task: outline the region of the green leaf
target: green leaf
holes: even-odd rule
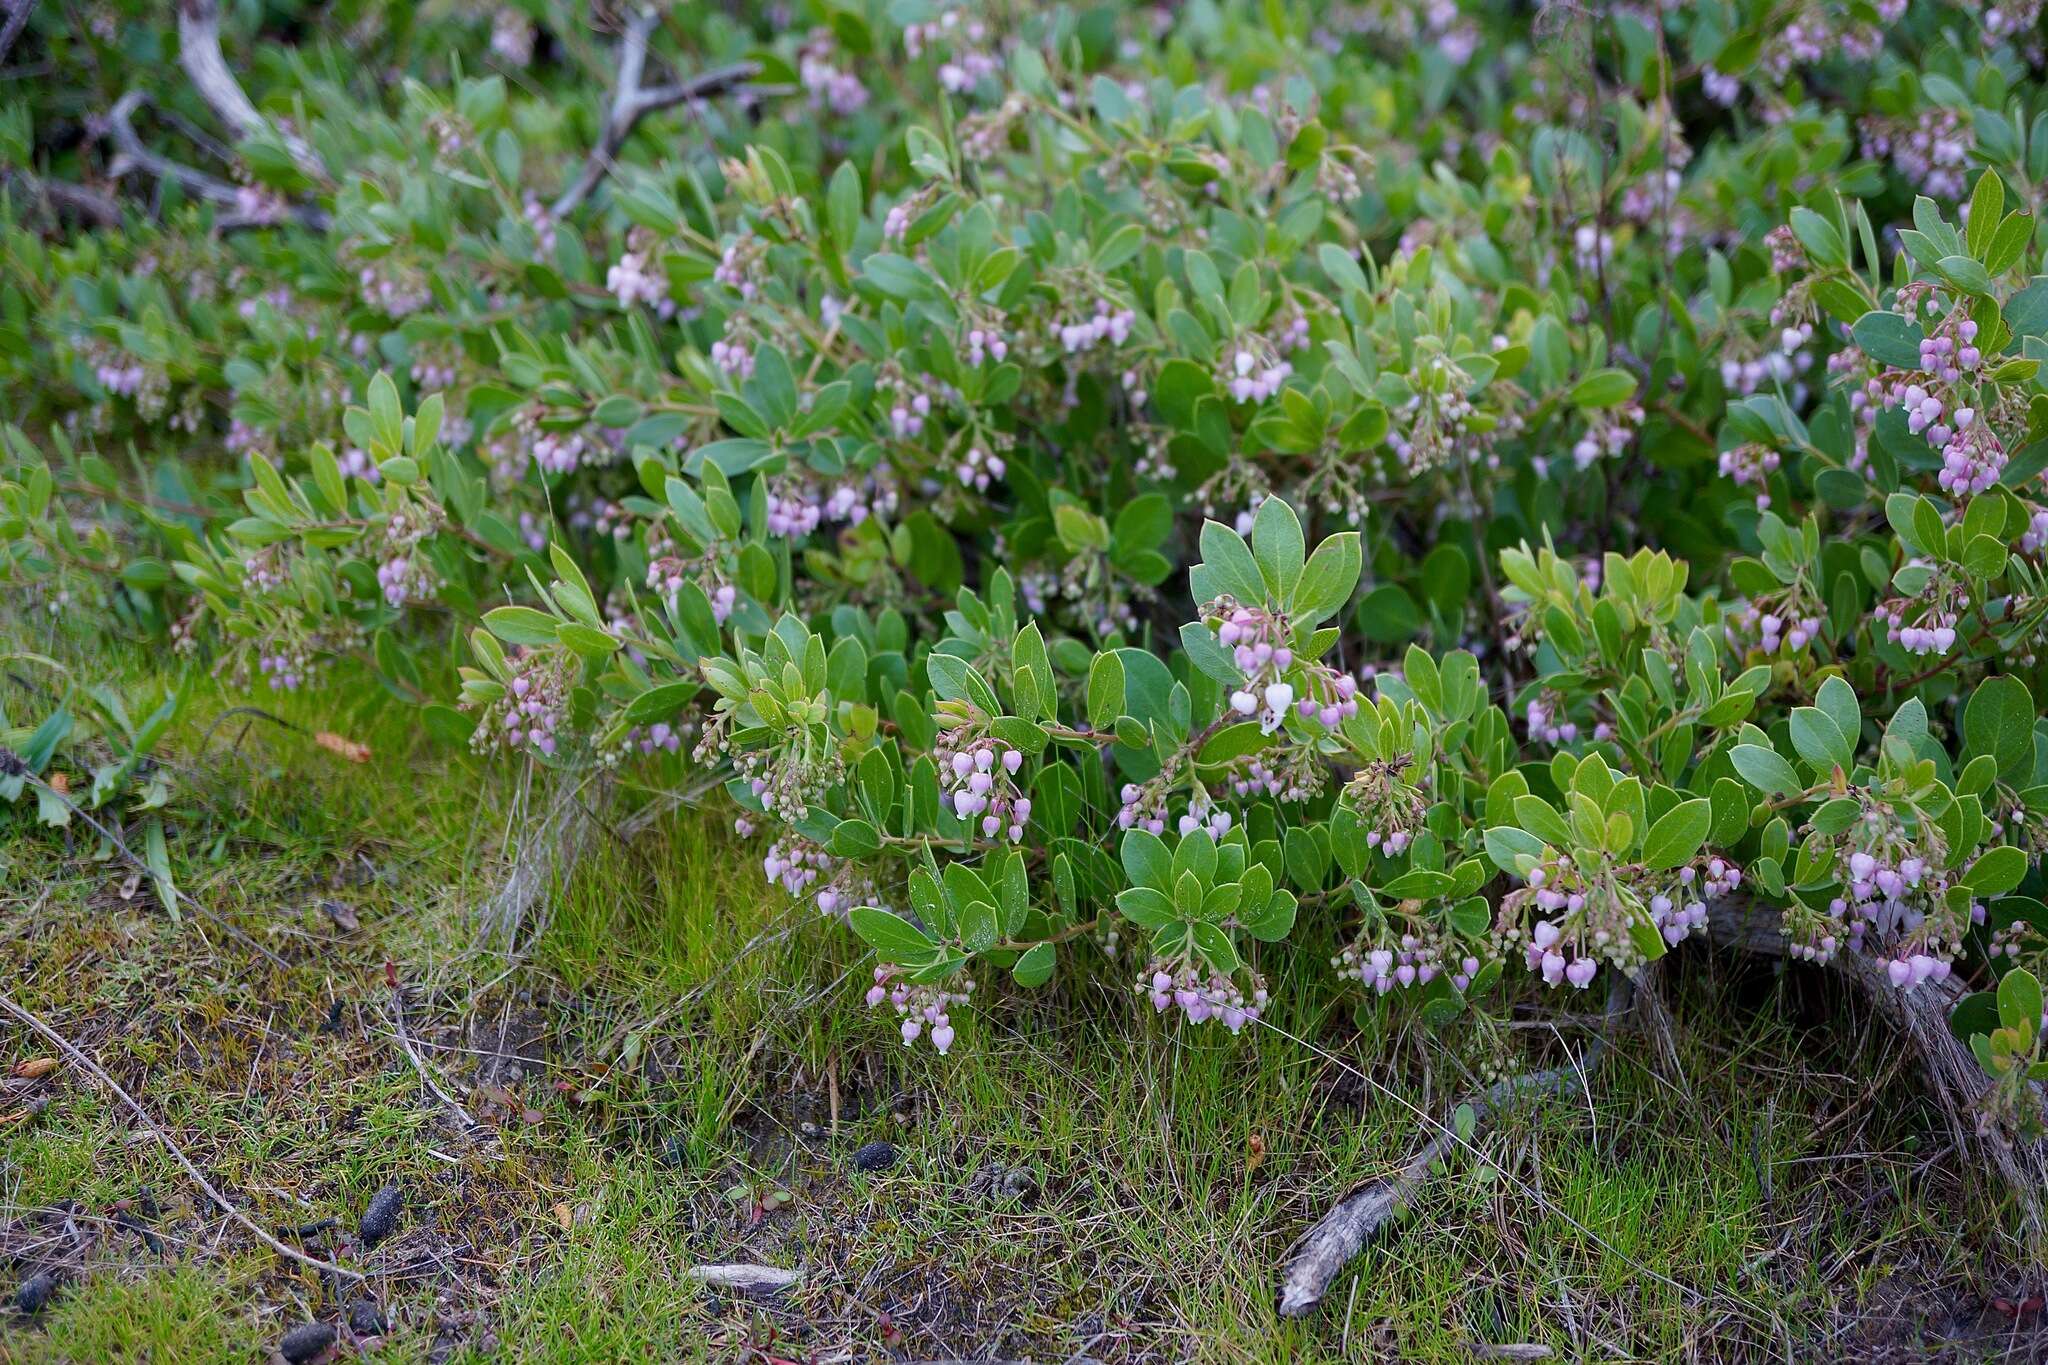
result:
[[[1314,624],[1338,614],[1357,586],[1363,565],[1358,532],[1343,532],[1327,537],[1310,557],[1300,577],[1293,599],[1293,618],[1297,624]]]
[[[1174,921],[1178,917],[1173,901],[1165,892],[1150,886],[1133,886],[1116,893],[1115,902],[1120,913],[1144,929],[1156,929]]]
[[[1198,540],[1203,561],[1190,572],[1191,593],[1199,604],[1227,594],[1245,605],[1260,606],[1266,603],[1265,581],[1250,548],[1236,532],[1213,520],[1204,523]]]
[[[1816,705],[1829,715],[1843,735],[1854,744],[1861,734],[1861,709],[1853,688],[1839,676],[1831,676],[1821,684],[1816,695]]]
[[[2003,321],[2017,337],[2048,336],[2048,276],[2037,276],[2026,286],[2006,301],[2001,312]]]
[[[1647,870],[1656,871],[1674,869],[1688,862],[1704,844],[1712,825],[1712,803],[1704,798],[1695,798],[1679,803],[1654,822],[1643,842],[1642,863]]]
[[[1805,786],[1789,763],[1773,749],[1753,744],[1742,744],[1734,747],[1729,756],[1737,772],[1753,787],[1767,796],[1796,793],[1804,790]]]
[[[1852,340],[1869,356],[1883,365],[1917,371],[1920,365],[1920,344],[1926,335],[1919,326],[1897,313],[1879,309],[1865,314],[1852,325]]]
[[[1545,849],[1543,841],[1515,826],[1501,825],[1488,828],[1482,838],[1488,858],[1503,872],[1512,875],[1520,875],[1519,858],[1540,859]]]
[[[849,912],[848,921],[853,930],[886,961],[897,965],[922,966],[937,957],[937,946],[920,930],[906,919],[882,909],[871,907],[856,907]]]
[[[1164,891],[1169,887],[1173,858],[1160,838],[1146,830],[1134,829],[1125,832],[1120,849],[1120,857],[1125,870],[1134,884]]]
[[[1998,1017],[2003,1026],[2030,1038],[2041,1029],[2044,1004],[2042,987],[2037,979],[2025,969],[2014,969],[2001,978],[1997,992]]]
[[[618,650],[619,642],[606,631],[575,622],[563,622],[555,629],[559,641],[581,657],[589,659],[603,659]]]
[[[1996,171],[1987,168],[1979,176],[1971,197],[1966,241],[1971,255],[1980,258],[1984,257],[2000,225],[2004,209],[2004,187]]]
[[[1273,602],[1289,604],[1304,567],[1305,543],[1300,521],[1292,509],[1282,498],[1269,497],[1259,506],[1252,529],[1251,545],[1258,568],[1270,589]]]
[[[1824,268],[1839,268],[1847,262],[1846,247],[1840,232],[1832,222],[1804,206],[1794,206],[1789,215],[1790,225],[1795,235],[1815,264]]]
[[[1985,679],[1974,691],[1964,711],[1965,755],[1988,754],[1995,759],[2001,778],[2011,785],[2025,786],[2033,770],[2035,709],[2028,686],[2018,678],[2003,674]]]
[[[1974,258],[1964,255],[1944,256],[1934,264],[1935,272],[1957,289],[1975,296],[1989,296],[1993,291],[1993,283],[1987,270]]]
[[[1637,392],[1636,377],[1624,370],[1607,368],[1593,371],[1582,377],[1571,390],[1570,401],[1577,407],[1591,409],[1614,407],[1625,402]]]
[[[1974,896],[1985,897],[2002,895],[2016,888],[2025,875],[2028,862],[2026,854],[2018,847],[2002,846],[1987,850],[1974,861],[1961,880]]]
[[[1090,667],[1087,688],[1087,706],[1090,729],[1099,732],[1109,732],[1122,711],[1125,689],[1125,676],[1121,661],[1113,650],[1096,653]]]
[[[1793,744],[1799,755],[1823,774],[1835,766],[1848,768],[1854,759],[1851,743],[1827,712],[1808,706],[1793,709],[1790,718],[1790,731]]]
[[[862,214],[862,187],[859,171],[851,160],[842,161],[831,180],[827,200],[827,221],[835,244],[842,255],[853,247]]]
[[[1533,794],[1514,797],[1513,806],[1517,823],[1530,834],[1548,844],[1555,846],[1568,846],[1573,842],[1571,830],[1556,808],[1542,798]]]
[[[1013,978],[1020,987],[1035,988],[1044,985],[1052,976],[1056,961],[1056,950],[1050,942],[1041,942],[1026,950],[1012,967]]]
[[[1196,757],[1197,763],[1203,765],[1224,764],[1264,748],[1275,742],[1276,735],[1264,730],[1260,723],[1254,720],[1247,720],[1226,726],[1210,737],[1202,746]]]
[[[555,618],[536,609],[520,606],[504,606],[485,612],[483,622],[493,635],[509,644],[525,646],[549,645],[557,641],[559,624]]]
[[[1359,630],[1372,642],[1386,645],[1411,643],[1421,631],[1420,614],[1411,596],[1399,585],[1385,584],[1374,589],[1361,600],[1356,615]]]
[[[871,857],[881,850],[880,836],[873,825],[862,819],[843,819],[833,830],[828,843],[829,851],[836,857],[856,859]]]

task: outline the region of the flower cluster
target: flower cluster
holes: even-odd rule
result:
[[[1679,867],[1668,883],[1648,881],[1667,874],[1623,875],[1612,869],[1587,870],[1560,852],[1526,874],[1526,889],[1512,893],[1503,903],[1503,949],[1519,948],[1527,967],[1552,987],[1565,982],[1582,991],[1592,983],[1603,961],[1625,972],[1633,970],[1644,958],[1632,934],[1632,924],[1644,916],[1668,945],[1705,929],[1708,902],[1733,891],[1741,882],[1740,870],[1717,856]],[[1525,932],[1519,918],[1525,912],[1532,916]]]
[[[1928,567],[1930,577],[1917,595],[1896,597],[1878,604],[1874,621],[1888,641],[1915,655],[1947,655],[1958,642],[1957,622],[1971,603],[1966,591],[1954,583],[1948,574],[1916,562],[1915,567]]]
[[[666,601],[672,602],[686,582],[697,581],[709,600],[715,623],[725,625],[737,603],[737,590],[734,585],[719,578],[714,570],[707,569],[704,576],[692,575],[689,566],[679,557],[668,555],[656,559],[650,564],[646,579],[646,587]]]
[[[303,685],[314,666],[314,656],[303,642],[289,642],[274,646],[258,658],[259,669],[266,686],[276,691],[294,691]]]
[[[1582,472],[1604,457],[1612,458],[1621,455],[1634,440],[1645,414],[1639,404],[1629,403],[1614,408],[1602,409],[1589,415],[1586,431],[1573,446],[1572,454],[1575,467]]]
[[[674,313],[675,303],[670,297],[667,275],[654,258],[653,245],[637,230],[632,246],[607,270],[606,288],[625,309],[644,304],[664,316]]]
[[[1876,161],[1890,161],[1901,175],[1922,193],[1936,199],[1957,200],[1966,194],[1968,161],[1975,140],[1961,112],[1936,105],[1906,119],[1877,115],[1866,116],[1859,124],[1863,155]]]
[[[1113,306],[1108,299],[1097,299],[1094,313],[1079,321],[1059,324],[1057,334],[1061,345],[1069,355],[1079,354],[1107,341],[1111,346],[1122,346],[1128,339],[1137,316],[1131,309]]]
[[[1718,458],[1719,472],[1739,486],[1756,488],[1756,505],[1759,510],[1768,508],[1771,500],[1767,490],[1770,477],[1778,470],[1782,462],[1779,453],[1767,445],[1752,442],[1738,445],[1721,453]]]
[[[941,768],[942,798],[956,816],[974,826],[988,839],[1005,838],[1014,843],[1021,840],[1033,806],[1015,782],[1024,760],[1022,752],[989,738],[980,738],[960,748],[941,747],[935,754]]]
[[[1427,805],[1422,793],[1402,779],[1400,762],[1379,760],[1362,764],[1345,788],[1345,800],[1364,826],[1366,847],[1390,857],[1398,857],[1405,852],[1422,825]]]
[[[1482,967],[1478,957],[1460,951],[1454,943],[1427,926],[1420,933],[1409,931],[1394,937],[1364,939],[1345,948],[1330,962],[1340,979],[1355,980],[1381,996],[1391,991],[1430,983],[1449,966],[1451,983],[1462,992]]]
[[[954,472],[962,485],[981,491],[986,491],[993,480],[1000,480],[1006,472],[1006,463],[1001,457],[988,452],[978,445],[971,447],[955,468]]]
[[[1809,607],[1803,615],[1792,615],[1790,606],[1774,610],[1753,601],[1731,614],[1723,624],[1724,639],[1739,656],[1746,656],[1752,648],[1767,656],[1777,655],[1780,651],[1796,653],[1821,638],[1822,618]]]
[[[1231,355],[1226,369],[1219,377],[1234,401],[1240,404],[1263,402],[1279,393],[1292,373],[1292,364],[1284,359],[1273,359],[1264,363],[1251,348],[1239,348]]]
[[[969,1003],[976,985],[971,977],[959,978],[957,985],[943,986],[911,982],[898,967],[883,965],[874,970],[873,983],[864,997],[870,1009],[890,1004],[900,1019],[900,1033],[905,1046],[911,1046],[928,1026],[930,1041],[941,1056],[949,1051],[956,1037],[949,1015],[953,1007]]]
[[[1313,750],[1306,746],[1290,746],[1245,756],[1230,767],[1228,780],[1231,792],[1240,798],[1255,799],[1263,797],[1283,802],[1306,801],[1321,791],[1324,784],[1325,767]]]
[[[1230,976],[1180,962],[1152,964],[1139,978],[1134,989],[1149,998],[1157,1014],[1178,1008],[1192,1025],[1216,1019],[1233,1035],[1260,1017],[1270,998],[1263,984],[1254,980],[1253,990],[1248,996]]]
[[[807,93],[812,109],[826,109],[842,118],[857,113],[868,103],[868,90],[858,77],[831,61],[831,41],[827,34],[806,45],[799,57],[799,81]]]
[[[497,748],[516,750],[528,747],[549,758],[557,754],[569,713],[570,695],[579,670],[573,656],[558,649],[529,649],[507,659],[512,674],[500,697],[481,707],[482,715],[472,735],[472,748],[481,753]]]
[[[444,519],[438,507],[431,503],[411,502],[392,512],[385,523],[382,542],[382,557],[375,574],[384,599],[389,606],[397,608],[431,599],[440,587],[440,576],[418,551],[422,543],[441,529]]]

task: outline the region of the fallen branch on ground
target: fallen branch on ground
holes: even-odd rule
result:
[[[41,1018],[0,993],[0,1007],[54,1046],[110,1091],[132,1112],[138,1122],[160,1143],[218,1208],[273,1250],[292,1261],[351,1282],[363,1281],[364,1275],[307,1254],[283,1243],[231,1203],[205,1176],[178,1145],[151,1117],[146,1110],[99,1065]]]
[[[649,114],[695,100],[708,98],[741,88],[761,70],[756,62],[740,62],[708,71],[690,79],[656,87],[642,86],[649,40],[660,19],[656,11],[646,8],[636,10],[628,21],[619,49],[617,81],[597,142],[576,178],[563,190],[550,209],[550,217],[560,220],[575,210],[608,174],[620,149],[639,121]]]
[[[2011,1141],[1979,1120],[1982,1099],[1992,1086],[1967,1045],[1955,1036],[1947,1021],[1963,989],[1954,979],[1925,983],[1909,992],[1892,986],[1881,964],[1858,953],[1842,953],[1829,965],[1857,988],[1904,1033],[1922,1060],[1933,1096],[1958,1149],[1973,1152],[1996,1169],[2017,1200],[2030,1230],[2038,1236],[2044,1224],[2041,1192],[2048,1187],[2048,1140]],[[1290,1248],[1283,1275],[1280,1313],[1300,1317],[1315,1308],[1345,1264],[1417,1193],[1432,1169],[1460,1140],[1450,1124],[1438,1123],[1439,1133],[1409,1158],[1394,1177],[1364,1186],[1347,1195]],[[1788,955],[1776,914],[1743,902],[1723,902],[1709,908],[1709,935],[1716,945],[1776,957]],[[1500,1081],[1469,1102],[1480,1122],[1521,1096],[1555,1091],[1580,1074],[1591,1074],[1604,1057],[1609,1039],[1603,1034],[1588,1046],[1578,1064]],[[1602,1027],[1610,1030],[1639,992],[1616,990]],[[2032,1087],[2044,1120],[2048,1120],[2048,1087]]]
[[[1302,1317],[1320,1303],[1340,1271],[1395,1214],[1410,1203],[1435,1166],[1456,1145],[1470,1146],[1470,1138],[1458,1135],[1452,1120],[1432,1120],[1438,1133],[1413,1154],[1393,1177],[1372,1182],[1351,1192],[1293,1244],[1285,1259],[1279,1307],[1282,1316]],[[1617,973],[1600,1033],[1587,1046],[1577,1061],[1539,1072],[1505,1078],[1463,1101],[1473,1112],[1475,1128],[1520,1098],[1555,1092],[1595,1071],[1605,1056],[1609,1042],[1606,1032],[1630,1009],[1635,988]]]
[[[686,1272],[687,1277],[717,1288],[752,1293],[781,1291],[801,1279],[801,1272],[763,1265],[743,1263],[693,1265]]]

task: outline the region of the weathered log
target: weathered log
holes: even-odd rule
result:
[[[1284,1259],[1279,1308],[1281,1316],[1302,1317],[1319,1304],[1340,1271],[1413,1198],[1454,1144],[1470,1145],[1470,1137],[1460,1138],[1455,1130],[1455,1107],[1451,1117],[1430,1120],[1437,1134],[1413,1153],[1392,1177],[1367,1183],[1349,1193],[1291,1246]],[[1576,1062],[1503,1079],[1461,1102],[1474,1114],[1475,1129],[1521,1098],[1555,1092],[1598,1069],[1610,1043],[1606,1033],[1630,1008],[1636,991],[1632,983],[1615,972],[1601,1034],[1593,1038]]]
[[[1975,1154],[1995,1169],[2018,1203],[2030,1237],[2038,1241],[2043,1230],[2043,1192],[2048,1190],[2048,1138],[2014,1139],[2002,1129],[1984,1103],[1994,1087],[1967,1046],[1951,1030],[1948,1018],[1964,990],[1958,981],[1927,982],[1906,991],[1892,985],[1881,963],[1857,953],[1842,952],[1828,966],[1868,997],[1879,1013],[1901,1031],[1921,1058],[1930,1089],[1958,1150]],[[1369,1183],[1349,1193],[1291,1246],[1284,1259],[1279,1309],[1283,1316],[1302,1316],[1318,1305],[1341,1269],[1421,1189],[1432,1169],[1460,1141],[1449,1123],[1432,1119],[1438,1133],[1408,1158],[1393,1177]],[[1774,957],[1790,955],[1777,912],[1746,900],[1729,900],[1709,907],[1709,937],[1718,946]],[[1481,1122],[1522,1096],[1554,1092],[1579,1074],[1590,1074],[1606,1054],[1605,1036],[1588,1045],[1579,1064],[1502,1080],[1468,1101]],[[1632,1001],[1619,980],[1602,1027],[1612,1029]],[[2035,1083],[2029,1090],[2039,1120],[2048,1124],[2048,1088]]]
[[[1844,950],[1827,965],[1869,999],[1879,1014],[1902,1033],[1920,1058],[1929,1088],[1957,1149],[1970,1154],[1994,1168],[2017,1201],[2030,1235],[2038,1238],[2044,1230],[2043,1192],[2048,1190],[2048,1139],[2016,1139],[2006,1132],[1984,1103],[1995,1088],[1967,1044],[1954,1035],[1948,1020],[1965,989],[1956,976],[1904,989],[1892,985],[1881,961]],[[1709,935],[1717,945],[1770,956],[1789,955],[1776,911],[1744,899],[1716,902],[1709,910]],[[2037,1083],[2027,1087],[2037,1120],[2048,1125],[2048,1089]]]

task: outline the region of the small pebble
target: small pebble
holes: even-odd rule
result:
[[[24,1315],[32,1316],[41,1311],[57,1291],[56,1277],[50,1271],[42,1271],[21,1282],[15,1300],[17,1309]]]
[[[332,1324],[317,1322],[308,1322],[295,1327],[284,1336],[279,1346],[280,1355],[295,1365],[312,1360],[335,1343],[338,1334]]]
[[[375,1337],[384,1335],[387,1329],[378,1304],[374,1298],[364,1296],[356,1299],[349,1308],[348,1324],[351,1332],[358,1337]]]
[[[875,1141],[862,1146],[853,1154],[852,1164],[856,1170],[867,1172],[878,1172],[891,1168],[898,1161],[898,1152],[894,1145],[885,1141]]]
[[[371,1200],[359,1224],[359,1237],[365,1247],[373,1246],[395,1231],[402,1206],[402,1198],[398,1185],[383,1186]]]

